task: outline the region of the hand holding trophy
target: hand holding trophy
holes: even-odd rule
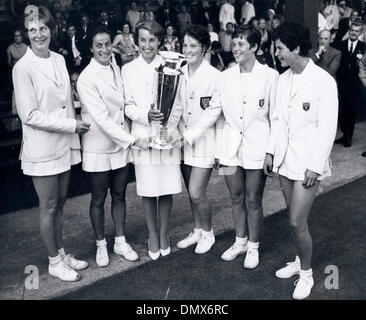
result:
[[[157,126],[153,126],[152,140],[150,146],[155,149],[171,149],[173,148],[172,144],[168,141],[168,134],[166,125],[169,119],[171,113],[178,87],[180,76],[183,74],[180,68],[181,63],[184,56],[180,53],[167,51],[162,51],[158,53],[164,60],[164,64],[162,64],[156,69],[156,73],[154,86],[155,86],[154,92],[155,92],[154,102],[152,106],[152,110],[149,111],[149,120],[158,121]]]

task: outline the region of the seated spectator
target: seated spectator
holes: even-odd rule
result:
[[[22,33],[20,29],[15,29],[14,34],[14,42],[7,48],[8,64],[11,69],[12,69],[19,59],[23,57],[27,50],[27,46],[23,41],[23,37]],[[11,120],[10,127],[11,131],[22,128],[18,118],[15,118]],[[14,91],[13,90],[12,99],[12,113],[13,115],[17,115],[17,111]]]
[[[116,60],[117,64],[121,66],[128,62],[134,60],[138,54],[138,47],[134,41],[133,35],[130,31],[130,26],[128,22],[122,23],[122,33],[116,35],[113,41],[113,51],[116,56]]]
[[[164,50],[177,52],[177,43],[179,43],[179,39],[174,34],[175,30],[173,26],[171,25],[167,25],[165,29],[166,29],[166,36],[164,37],[161,50]]]
[[[183,35],[186,28],[192,24],[191,16],[190,13],[187,12],[187,9],[185,5],[182,5],[181,7],[181,11],[177,14],[179,33],[181,35]]]
[[[209,32],[211,44],[212,43],[215,41],[219,41],[219,39],[218,35],[214,30],[213,24],[209,22],[207,25],[208,32]]]
[[[136,2],[132,1],[130,4],[129,10],[127,11],[125,20],[131,25],[131,29],[132,33],[135,33],[136,29],[136,25],[140,22],[141,14],[137,9],[137,7]]]
[[[25,53],[27,49],[27,45],[23,42],[23,37],[22,33],[20,29],[16,29],[14,32],[14,42],[7,48],[8,64],[11,69],[12,69],[15,64]]]

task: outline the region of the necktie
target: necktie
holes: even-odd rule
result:
[[[350,47],[350,54],[354,53],[353,52],[353,43],[351,40]]]

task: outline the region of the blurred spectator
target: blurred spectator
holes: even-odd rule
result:
[[[268,8],[267,13],[266,28],[269,33],[270,31],[270,35],[272,31],[272,26],[273,20],[275,16],[275,11],[273,9],[269,9]]]
[[[227,68],[225,69],[228,69],[236,65],[237,63],[234,57],[228,61]]]
[[[81,104],[79,95],[77,91],[77,82],[79,75],[79,73],[77,72],[72,72],[70,75],[71,90],[72,96],[73,101],[77,116],[78,115],[80,115]],[[78,118],[76,119],[81,120],[81,117],[79,116],[76,117]]]
[[[129,31],[131,31],[129,23],[127,22],[122,24],[122,33],[116,35],[113,41],[113,52],[117,55],[116,60],[117,64],[121,66],[128,62],[132,61],[138,54],[138,46],[135,44],[133,34]]]
[[[334,29],[338,30],[339,28],[339,26],[340,16],[338,7],[336,3],[336,0],[330,0],[332,1],[327,1],[327,4],[324,10],[324,14],[326,18],[327,22],[327,29],[330,30]]]
[[[202,0],[204,1],[198,3],[198,7],[197,8],[198,12],[197,23],[202,25],[205,26],[206,26],[209,21],[214,21],[216,15],[213,12],[209,1],[205,0]]]
[[[55,36],[53,41],[55,49],[55,51],[59,51],[59,49],[64,38],[66,34],[67,23],[61,11],[56,11],[54,15],[55,25],[56,23],[55,32]]]
[[[258,30],[258,18],[256,17],[252,17],[249,22],[248,24],[252,26],[253,27]]]
[[[177,45],[179,42],[179,41],[178,37],[174,35],[174,31],[175,31],[174,27],[171,25],[167,25],[165,29],[166,33],[166,35],[163,40],[162,46],[163,50],[170,51],[177,51]]]
[[[22,33],[20,29],[16,29],[14,32],[14,42],[7,48],[8,64],[11,69],[12,69],[15,64],[25,53],[27,49],[27,45],[23,42],[23,37]]]
[[[231,48],[232,39],[232,35],[234,31],[234,26],[232,22],[228,22],[226,25],[226,31],[221,31],[219,34],[219,39],[222,49],[221,55],[223,59],[225,66],[227,66],[228,59],[229,61],[232,56],[233,56]]]
[[[89,34],[90,34],[91,30],[90,21],[89,17],[86,13],[82,13],[81,17],[80,26],[78,31],[80,38],[84,41],[86,41]]]
[[[190,13],[187,12],[187,9],[185,5],[183,5],[182,4],[181,9],[177,16],[178,21],[179,33],[181,35],[183,35],[186,28],[192,24],[191,16]]]
[[[64,40],[62,44],[60,49],[62,54],[65,58],[66,65],[69,72],[70,73],[75,71],[80,73],[83,69],[89,62],[88,56],[82,54],[87,52],[86,48],[83,48],[83,43],[80,38],[76,36],[76,28],[75,24],[71,20],[67,28],[67,35]]]
[[[352,10],[349,18],[343,18],[339,23],[339,28],[335,41],[337,42],[342,41],[348,39],[348,31],[353,22],[356,21],[359,16],[359,12],[356,10]]]
[[[163,6],[158,8],[155,13],[156,13],[156,21],[164,28],[168,25],[172,25],[176,27],[177,19],[176,13],[173,7],[171,9],[170,2],[166,0],[166,1],[163,2]]]
[[[325,70],[335,78],[337,72],[340,65],[341,57],[341,52],[338,50],[330,46],[331,40],[331,32],[328,30],[322,30],[318,36],[318,47],[314,48],[309,51],[309,55],[314,62],[319,66]]]
[[[266,53],[269,52],[271,44],[270,34],[267,30],[266,18],[262,17],[258,19],[258,29],[261,34],[261,49],[265,51]]]
[[[143,11],[141,11],[141,16],[140,21],[144,21],[153,20],[155,19],[155,15],[153,11],[150,10],[150,2],[148,1],[144,1],[143,6]],[[147,13],[149,15],[144,15]]]
[[[265,45],[262,43],[260,47],[258,49],[256,53],[256,58],[260,63],[268,66],[272,68],[274,68],[274,65],[273,58],[270,53],[266,50]]]
[[[359,62],[359,77],[364,87],[366,87],[366,54],[364,54],[362,58]],[[362,153],[362,157],[366,157],[366,151]]]
[[[242,7],[241,12],[241,24],[248,24],[252,18],[256,16],[255,12],[255,8],[253,4],[253,0],[246,0]]]
[[[324,11],[325,10],[323,2],[321,4],[321,8],[319,9],[318,16],[318,33],[322,30],[326,29],[327,25],[327,22]]]
[[[226,68],[225,67],[222,56],[221,55],[221,46],[219,42],[218,41],[214,41],[213,43],[212,41],[210,53],[211,55],[210,64],[214,67],[221,71],[222,71]]]
[[[209,22],[207,25],[207,29],[210,36],[210,40],[212,44],[215,41],[219,41],[219,39],[218,35],[214,30],[213,24]]]
[[[223,3],[220,9],[219,16],[220,30],[226,31],[227,23],[231,22],[234,26],[235,25],[237,24],[235,18],[235,9],[233,5],[232,6],[233,0],[225,0],[225,3]]]
[[[14,42],[7,48],[8,64],[11,69],[12,69],[19,59],[23,57],[23,56],[26,52],[27,48],[27,46],[23,41],[23,37],[22,33],[20,29],[15,29],[14,34]],[[21,127],[20,122],[18,118],[15,118],[11,120],[10,126],[10,130],[12,131],[18,129]],[[17,111],[14,91],[13,90],[12,99],[12,113],[13,115],[17,115]]]
[[[132,33],[135,33],[136,29],[136,25],[140,22],[141,17],[141,13],[137,10],[137,7],[136,2],[132,1],[130,4],[129,10],[127,11],[125,20],[131,25]]]
[[[349,18],[351,16],[352,10],[347,4],[348,3],[344,0],[340,0],[338,4],[338,9],[340,17],[340,19]]]

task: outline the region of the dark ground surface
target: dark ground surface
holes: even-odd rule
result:
[[[65,299],[137,300],[142,299],[151,300],[175,299],[192,300],[201,299],[208,300],[291,299],[296,277],[289,279],[277,279],[273,273],[286,262],[295,258],[286,214],[284,211],[265,219],[264,228],[260,250],[261,264],[254,270],[250,271],[243,269],[243,255],[232,262],[222,262],[219,255],[232,244],[234,234],[229,232],[217,237],[215,246],[207,255],[199,256],[194,254],[193,247],[179,251],[169,256],[128,271],[120,273],[58,298]],[[328,300],[333,299],[366,299],[366,276],[364,269],[366,262],[365,248],[366,238],[366,176],[349,184],[317,197],[314,203],[310,219],[310,228],[314,244],[313,267],[315,284],[310,299]],[[325,268],[330,265],[336,265],[339,271],[339,290],[327,290],[324,283],[329,274],[325,273]]]

